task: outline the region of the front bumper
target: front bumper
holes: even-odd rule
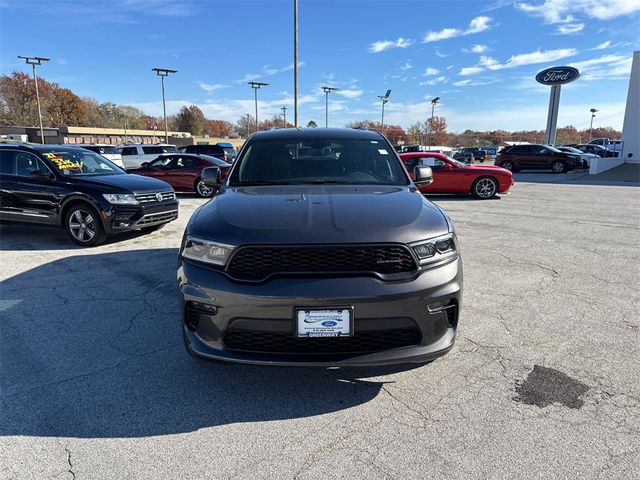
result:
[[[259,285],[233,282],[223,274],[182,259],[177,270],[183,316],[183,332],[186,349],[193,355],[209,359],[251,364],[315,366],[369,366],[402,363],[424,363],[445,354],[453,347],[462,297],[462,263],[459,257],[444,265],[424,272],[412,281],[402,282],[385,282],[372,277],[321,277],[275,278]],[[312,307],[329,308],[339,306],[354,307],[354,336],[343,339],[332,339],[326,345],[338,346],[339,352],[329,347],[324,351],[320,338],[309,344],[302,343],[310,339],[296,339],[294,334],[293,307]],[[361,338],[376,338],[379,345],[385,345],[385,339],[397,338],[399,333],[413,330],[415,342],[409,345],[364,352]],[[238,332],[258,338],[264,333],[265,343],[253,342],[253,347],[230,344],[229,339]],[[275,337],[289,346],[294,345],[297,351],[279,351]],[[343,341],[356,343],[356,339],[362,343],[351,351],[338,342]],[[214,313],[202,311],[202,305],[216,308]],[[307,345],[315,345],[312,352],[303,351]]]
[[[152,204],[130,205],[112,205],[110,209],[105,212],[103,216],[106,231],[110,234],[127,231],[150,227],[170,222],[178,218],[178,207],[179,203],[177,199],[173,199]]]

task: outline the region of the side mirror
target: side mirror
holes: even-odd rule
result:
[[[444,163],[443,165],[443,169],[448,171],[453,170],[453,166],[452,165],[448,163]]]
[[[415,167],[414,172],[414,182],[416,186],[423,186],[430,185],[433,181],[433,175],[431,167],[419,166],[420,167]]]
[[[202,170],[201,177],[205,185],[211,187],[215,187],[219,186],[220,182],[220,167],[207,167]]]

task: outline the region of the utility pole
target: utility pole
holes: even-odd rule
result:
[[[322,89],[325,94],[325,128],[328,128],[328,96],[330,92],[339,90],[338,88],[326,86],[323,86]]]
[[[163,111],[165,132],[165,143],[168,143],[168,126],[166,112],[165,92],[164,83],[164,78],[170,74],[177,73],[177,70],[156,67],[152,69],[161,79],[162,91]]]
[[[388,103],[391,90],[387,90],[384,96],[378,96],[379,99],[381,99],[382,105],[381,127],[382,132],[380,133],[384,134],[384,108],[386,103]]]
[[[294,0],[294,127],[297,128],[298,126],[298,0]]]
[[[284,127],[282,128],[287,128],[286,116],[286,112],[287,108],[286,106],[282,106],[281,109],[283,113],[283,119]]]
[[[591,115],[591,119],[589,133],[589,141],[593,140],[592,139],[592,130],[594,117],[596,116],[596,112],[598,112],[598,110],[594,108],[592,108],[590,109]]]
[[[257,90],[264,86],[268,86],[269,84],[268,83],[251,81],[247,83],[254,89],[255,105],[255,118],[256,126],[255,130],[257,133],[259,124],[258,119],[258,109]]]
[[[440,98],[441,97],[435,97],[435,98],[431,100],[432,107],[431,122],[430,120],[429,131],[429,140],[428,151],[430,150],[431,146],[431,139],[432,139],[431,135],[433,128],[434,117],[435,105],[439,102]]]
[[[36,70],[36,66],[41,66],[43,62],[49,61],[49,58],[41,57],[37,57],[19,56],[16,58],[20,58],[25,60],[26,64],[32,65],[33,75],[34,79],[37,102],[40,130],[41,144],[45,144],[45,140],[43,130],[42,116],[41,109],[39,94],[38,84]]]

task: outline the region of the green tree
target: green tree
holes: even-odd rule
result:
[[[316,123],[314,120],[310,120],[307,125],[308,128],[317,128],[317,124]]]

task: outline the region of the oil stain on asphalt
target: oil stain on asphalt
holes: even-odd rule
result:
[[[570,408],[577,409],[581,408],[584,403],[581,396],[589,390],[588,386],[555,369],[544,367],[536,364],[533,369],[528,375],[526,380],[517,383],[515,391],[519,395],[514,399],[520,402],[531,405],[535,405],[542,408],[554,403],[558,403]]]

